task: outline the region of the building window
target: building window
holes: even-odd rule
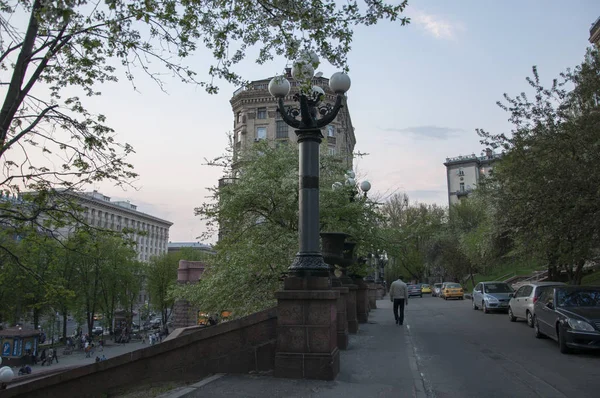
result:
[[[329,155],[336,155],[336,148],[334,147],[329,147],[328,150]]]
[[[256,130],[256,136],[257,140],[263,140],[267,138],[267,128],[265,127],[257,127]]]
[[[238,124],[242,123],[242,112],[238,112],[237,115],[237,122]]]
[[[281,138],[285,138],[286,140],[289,136],[289,132],[288,125],[282,120],[277,120],[276,123],[276,138],[280,139]]]
[[[463,168],[459,168],[458,173],[459,176],[464,176],[464,172]]]
[[[327,128],[327,136],[330,137],[334,137],[335,135],[335,127],[332,125],[328,125]]]
[[[465,190],[465,185],[462,181],[460,184],[460,192],[464,192]]]
[[[242,133],[241,131],[237,133],[236,136],[236,142],[239,143],[241,142],[242,138]]]
[[[257,111],[257,119],[266,119],[267,117],[267,112],[266,108],[258,108]]]

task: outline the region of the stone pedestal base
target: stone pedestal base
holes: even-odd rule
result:
[[[285,290],[275,293],[278,301],[277,344],[275,358],[274,377],[306,379],[334,380],[339,372],[339,351],[337,343],[337,301],[340,295],[339,291],[329,290],[329,278],[309,277],[288,277],[284,282]]]
[[[348,346],[349,334],[348,330],[347,313],[346,304],[349,292],[349,287],[333,287],[332,289],[340,292],[340,296],[337,300],[336,304],[337,310],[337,342],[339,350],[346,350]]]
[[[196,325],[198,320],[197,310],[187,301],[183,300],[177,300],[174,305],[173,312],[173,328],[182,328]]]
[[[367,297],[368,288],[367,284],[361,279],[356,279],[355,282],[358,288],[357,293],[357,318],[359,323],[368,323],[368,313],[369,309],[368,304],[368,295]]]
[[[378,290],[377,286],[373,284],[369,284],[368,287],[368,293],[369,307],[372,309],[376,309],[377,307],[376,301],[378,297]]]
[[[349,288],[349,292],[347,297],[346,306],[347,321],[348,325],[348,330],[350,334],[354,334],[358,333],[359,327],[359,323],[357,317],[357,297],[358,287],[353,284],[345,284],[342,286]]]

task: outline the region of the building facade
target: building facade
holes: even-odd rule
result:
[[[180,251],[185,248],[188,248],[193,250],[205,252],[210,254],[214,253],[213,247],[210,245],[198,242],[168,242],[168,252],[175,252]]]
[[[461,199],[468,197],[476,187],[481,179],[492,174],[494,163],[501,158],[501,154],[496,154],[490,149],[486,149],[480,157],[473,154],[460,156],[451,158],[447,158],[445,163],[447,178],[448,201],[450,206],[459,203]]]
[[[598,47],[600,47],[600,16],[592,25],[590,28],[590,36],[589,40],[590,42]]]
[[[111,201],[111,198],[95,190],[93,192],[79,193],[69,193],[84,210],[83,216],[86,223],[91,226],[116,231],[131,230],[130,237],[137,243],[136,248],[139,261],[147,262],[151,257],[163,254],[168,251],[169,235],[169,229],[173,223],[139,211],[136,206],[128,201]]]
[[[255,81],[235,91],[230,101],[234,116],[234,138],[235,152],[242,150],[263,139],[274,145],[288,144],[297,140],[294,130],[283,121],[277,111],[277,100],[268,92],[268,85],[271,78]],[[322,150],[326,150],[331,154],[339,155],[342,161],[346,162],[349,168],[352,166],[353,153],[356,142],[354,131],[346,98],[342,108],[334,121],[323,129],[324,140]],[[321,87],[325,92],[324,103],[334,105],[337,96],[329,87],[329,79],[321,77],[314,77],[312,84]],[[298,91],[298,82],[293,79],[288,68],[286,78],[290,81],[292,88],[289,94],[284,100],[285,106],[297,107],[299,103],[294,101],[293,97]]]

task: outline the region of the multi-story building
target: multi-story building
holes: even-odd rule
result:
[[[190,249],[208,253],[214,253],[213,248],[211,245],[206,244],[198,242],[168,242],[168,253],[180,251],[185,248],[189,248]]]
[[[234,115],[234,132],[235,152],[242,150],[261,140],[266,140],[274,145],[286,144],[291,141],[296,142],[295,131],[283,121],[277,111],[277,100],[270,95],[268,88],[270,78],[255,81],[235,91],[230,101]],[[346,98],[342,108],[334,121],[323,129],[324,140],[322,144],[330,154],[340,155],[341,159],[347,163],[349,169],[352,165],[353,153],[356,142],[354,131]],[[312,84],[321,87],[325,92],[324,103],[334,105],[337,96],[329,87],[329,79],[321,77],[314,77]],[[287,77],[293,88],[284,100],[285,106],[297,107],[298,103],[294,101],[293,97],[298,91],[299,84],[291,76],[290,69],[286,69]]]
[[[494,162],[501,158],[501,154],[496,154],[490,149],[486,149],[480,157],[473,154],[460,156],[452,158],[447,158],[445,163],[447,174],[447,184],[449,205],[453,205],[459,202],[463,198],[467,197],[475,188],[481,179],[492,174]]]
[[[111,201],[111,198],[95,190],[93,192],[79,193],[70,192],[69,195],[75,198],[77,202],[84,210],[83,218],[90,226],[118,231],[126,229],[131,231],[130,235],[137,243],[136,248],[139,261],[147,262],[153,256],[157,256],[167,252],[169,239],[169,229],[173,223],[139,211],[136,206],[128,201]]]
[[[589,42],[593,44],[599,47],[600,47],[600,16],[592,25],[590,29],[590,35]]]

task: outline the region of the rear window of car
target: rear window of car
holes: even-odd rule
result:
[[[442,287],[443,284],[441,283],[435,283],[437,284],[434,284],[434,287],[438,288],[436,287]]]
[[[484,289],[485,293],[508,293],[512,292],[512,290],[508,284],[502,283],[499,283],[495,284],[486,284],[484,285]]]
[[[423,284],[422,286],[423,288],[427,288],[431,286],[427,284]]]
[[[461,285],[457,283],[451,283],[446,285],[446,288],[461,288]]]

